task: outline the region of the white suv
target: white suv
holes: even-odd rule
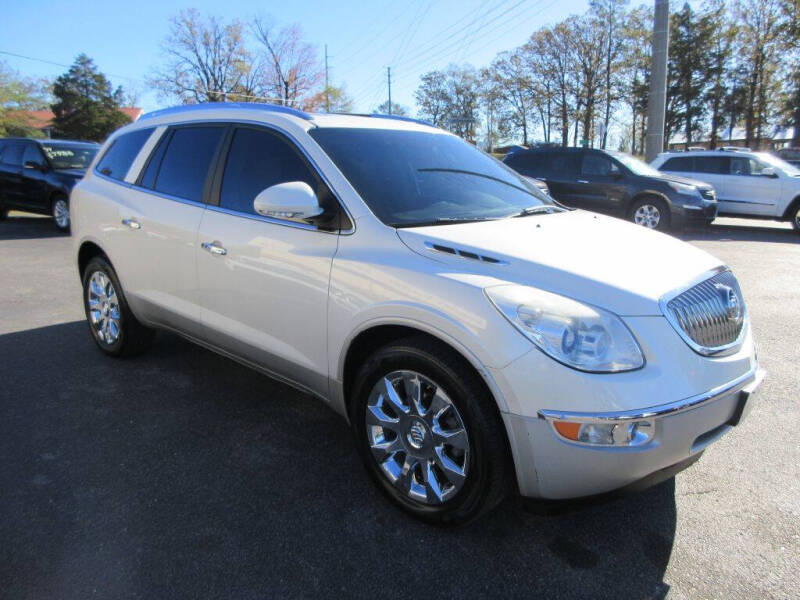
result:
[[[609,217],[561,208],[524,178],[457,137],[420,122],[372,116],[312,115],[279,106],[225,104],[182,107],[153,113],[113,134],[71,197],[73,235],[90,333],[102,351],[116,357],[144,350],[157,327],[170,330],[319,397],[349,421],[368,472],[391,499],[417,517],[442,523],[464,523],[494,506],[512,489],[526,496],[557,499],[589,495],[664,477],[689,463],[744,416],[760,377],[745,305],[736,278],[719,260],[674,238]]]
[[[800,230],[800,169],[768,153],[752,152],[742,148],[707,151],[671,152],[659,154],[650,164],[661,171],[683,175],[704,181],[712,185],[717,192],[718,214],[772,219],[792,222],[795,229]]]

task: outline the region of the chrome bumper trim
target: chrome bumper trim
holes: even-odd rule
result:
[[[740,390],[746,387],[750,387],[752,392],[761,382],[767,373],[763,369],[759,369],[757,362],[751,370],[739,377],[727,383],[697,395],[670,403],[647,408],[616,412],[604,412],[596,413],[574,412],[551,410],[538,410],[538,417],[552,423],[557,420],[564,420],[580,422],[585,421],[628,421],[669,416],[697,408],[713,401],[723,396]]]

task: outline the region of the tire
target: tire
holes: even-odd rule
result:
[[[669,230],[670,224],[670,215],[669,208],[663,200],[651,196],[647,196],[635,201],[631,208],[629,215],[631,221],[642,226],[660,231],[665,231]]]
[[[477,373],[455,352],[447,346],[422,336],[412,336],[385,346],[373,354],[360,370],[355,380],[350,415],[356,445],[368,471],[378,486],[395,504],[418,519],[438,525],[453,526],[465,524],[488,512],[503,500],[512,488],[513,470],[503,424],[494,400]],[[409,390],[422,390],[419,403],[412,402]],[[392,403],[388,380],[400,403]]]
[[[793,209],[793,211],[790,217],[792,225],[796,232],[800,232],[800,201]]]
[[[130,356],[141,353],[151,345],[155,334],[154,330],[143,325],[136,319],[125,300],[124,293],[114,270],[103,257],[94,257],[89,262],[83,274],[83,300],[87,321],[91,335],[98,347],[107,355],[115,357]],[[90,305],[90,301],[100,303]]]
[[[70,232],[70,219],[68,198],[62,195],[58,195],[53,198],[51,205],[51,215],[58,229],[63,232]]]

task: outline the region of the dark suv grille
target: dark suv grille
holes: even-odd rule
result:
[[[706,355],[715,354],[732,348],[738,344],[746,323],[746,309],[738,282],[733,274],[727,270],[721,272],[666,301],[666,316],[686,342],[696,351]]]

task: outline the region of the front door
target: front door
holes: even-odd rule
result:
[[[776,177],[761,175],[761,170],[766,166],[754,159],[747,156],[731,156],[729,176],[725,178],[718,193],[720,201],[720,210],[726,212],[747,215],[772,216],[776,215],[776,207],[781,195],[781,181]]]
[[[33,143],[28,143],[23,156],[23,164],[21,184],[21,192],[26,202],[36,209],[44,211],[50,211],[46,172],[49,167],[43,154],[37,145]]]
[[[27,207],[21,196],[22,190],[22,160],[24,152],[24,145],[20,143],[11,142],[6,144],[0,157],[0,198],[6,206],[15,207]]]
[[[338,234],[318,229],[315,225],[259,216],[254,210],[253,201],[258,193],[275,184],[303,180],[315,190],[322,203],[335,202],[326,186],[290,140],[275,131],[261,127],[239,126],[234,129],[212,201],[218,206],[209,206],[200,225],[197,262],[202,316],[209,342],[280,376],[302,384],[319,394],[327,394],[327,309],[329,277],[338,242]],[[328,210],[336,210],[335,206],[328,204]]]
[[[627,197],[625,175],[620,168],[610,157],[597,153],[588,153],[583,155],[580,174],[575,185],[575,193],[581,206],[589,210],[606,213],[616,214],[625,211]]]

